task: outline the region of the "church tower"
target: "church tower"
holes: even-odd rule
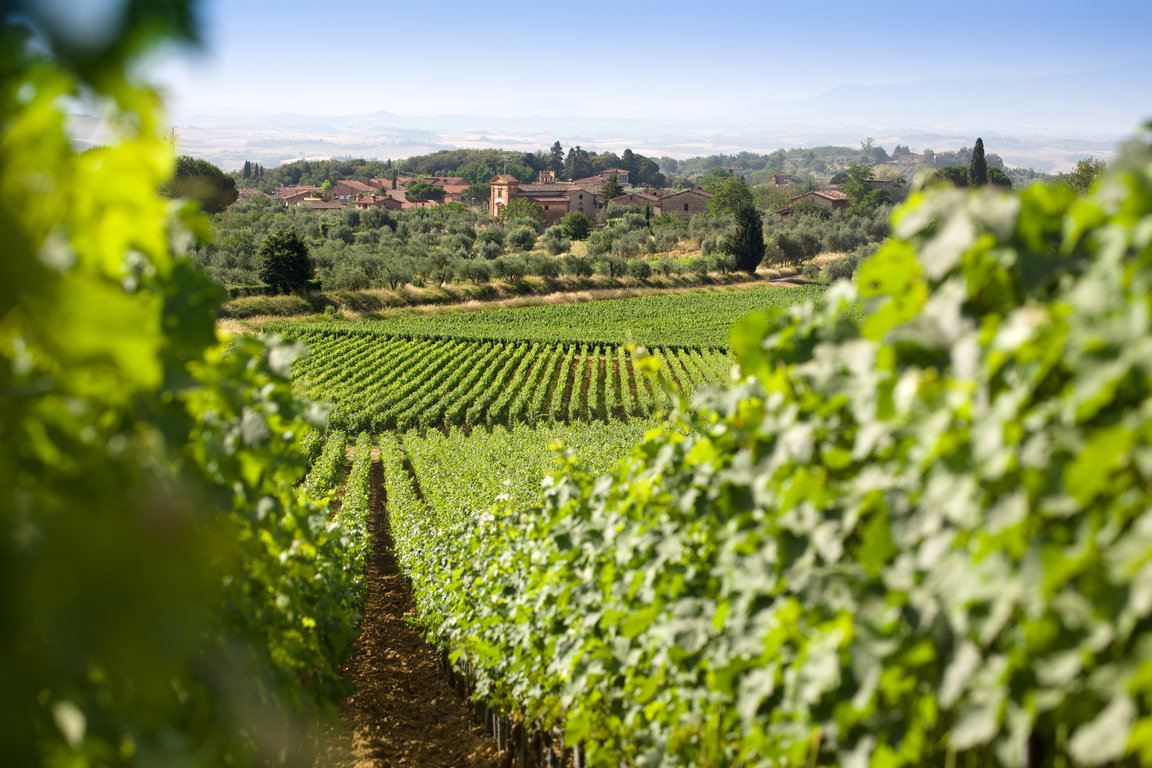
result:
[[[505,174],[498,174],[489,179],[490,191],[490,207],[489,214],[494,218],[499,217],[501,210],[510,202],[518,196],[518,180],[513,176]]]

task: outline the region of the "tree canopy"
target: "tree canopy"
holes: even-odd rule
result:
[[[299,291],[305,288],[314,275],[314,265],[309,257],[307,245],[294,229],[273,231],[266,237],[259,250],[260,266],[260,277],[268,285],[282,292]]]
[[[530,218],[541,224],[544,220],[543,208],[536,202],[528,198],[515,198],[501,208],[499,218],[503,221],[509,221],[519,218]]]
[[[593,225],[591,220],[583,212],[577,211],[572,211],[565,215],[561,220],[560,225],[565,236],[573,240],[583,240],[587,238],[591,232]]]
[[[722,215],[726,213],[733,213],[744,205],[754,205],[754,199],[748,186],[741,178],[730,174],[710,177],[702,186],[712,195],[707,204],[710,211],[715,215]]]
[[[588,177],[594,173],[594,169],[592,163],[589,153],[577,145],[570,149],[562,167],[562,175],[569,180]]]
[[[234,178],[224,173],[221,169],[205,160],[183,155],[177,158],[175,170],[172,179],[162,187],[162,192],[169,197],[195,200],[206,213],[219,213],[237,200],[238,192]]]
[[[852,164],[845,171],[845,180],[840,184],[840,188],[848,197],[850,213],[861,215],[870,213],[886,201],[886,196],[883,191],[871,187],[867,182],[874,178],[874,170],[872,166],[867,164]]]
[[[443,201],[446,195],[446,191],[441,187],[436,186],[429,183],[417,180],[409,184],[405,191],[405,195],[406,199],[413,202],[422,201],[434,201],[439,203]]]
[[[1106,169],[1106,162],[1090,156],[1080,160],[1072,171],[1059,178],[1078,192],[1083,193],[1088,192],[1094,182]]]
[[[606,205],[614,199],[624,193],[624,189],[619,183],[618,178],[618,174],[613,173],[601,188],[600,194],[601,204]]]

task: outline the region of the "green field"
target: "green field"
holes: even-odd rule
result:
[[[316,330],[299,332],[295,338],[308,344],[312,353],[293,368],[297,385],[307,396],[334,404],[329,427],[357,431],[368,429],[376,431],[461,426],[557,423],[647,417],[671,408],[674,390],[690,395],[700,386],[724,381],[732,363],[724,351],[707,348],[654,348],[647,352],[661,362],[661,372],[652,379],[639,374],[632,354],[623,346],[410,338]]]
[[[532,341],[601,344],[619,344],[631,341],[646,345],[723,347],[727,345],[729,330],[736,320],[750,312],[785,307],[806,300],[821,301],[826,289],[814,286],[766,286],[747,290],[711,290],[607,300],[583,303],[464,311],[430,315],[397,314],[384,319],[358,322],[353,325],[341,321],[313,322],[279,326],[283,329],[302,328],[350,329],[387,335],[413,335],[477,340]]]
[[[486,310],[365,322],[323,321],[280,326],[287,337],[307,344],[309,355],[295,364],[293,375],[300,393],[333,404],[330,426],[352,432],[525,424],[529,425],[645,418],[670,410],[677,391],[690,395],[701,386],[726,381],[732,365],[725,346],[730,325],[749,312],[823,297],[823,289],[770,287],[749,290],[661,295],[581,304]],[[660,362],[660,373],[653,378],[640,375],[628,342],[635,341]]]

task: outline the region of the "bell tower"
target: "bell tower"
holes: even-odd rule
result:
[[[498,174],[489,179],[490,191],[490,204],[489,215],[495,218],[499,216],[501,209],[518,196],[518,181],[514,176],[503,174]]]

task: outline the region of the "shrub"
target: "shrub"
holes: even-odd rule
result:
[[[493,265],[487,261],[479,260],[466,260],[461,262],[457,266],[457,274],[460,279],[465,280],[470,280],[476,284],[486,283],[490,281],[493,273]]]
[[[561,270],[561,263],[559,259],[539,254],[528,254],[525,259],[528,274],[549,278],[554,278],[559,277]]]
[[[628,262],[627,269],[628,276],[642,280],[651,277],[653,269],[647,260],[643,259],[634,259]]]
[[[829,262],[825,267],[825,276],[829,282],[834,282],[840,280],[850,279],[854,273],[856,266],[853,259],[846,257]],[[811,279],[805,272],[805,277]],[[804,265],[806,270],[808,265]]]
[[[490,261],[496,259],[503,253],[503,249],[502,245],[492,240],[488,240],[479,244],[476,249],[477,256]]]
[[[562,259],[563,271],[573,276],[580,277],[586,277],[591,276],[594,272],[594,261],[591,259],[570,254]]]
[[[610,277],[620,277],[626,272],[627,265],[624,259],[618,256],[610,255],[602,255],[597,262],[597,268],[601,273]]]
[[[522,279],[528,272],[527,264],[522,257],[514,256],[504,256],[495,260],[493,267],[496,274],[503,279],[511,281]]]
[[[577,211],[573,211],[564,216],[561,220],[560,224],[563,234],[572,240],[583,240],[587,238],[592,231],[592,222],[584,213]]]

